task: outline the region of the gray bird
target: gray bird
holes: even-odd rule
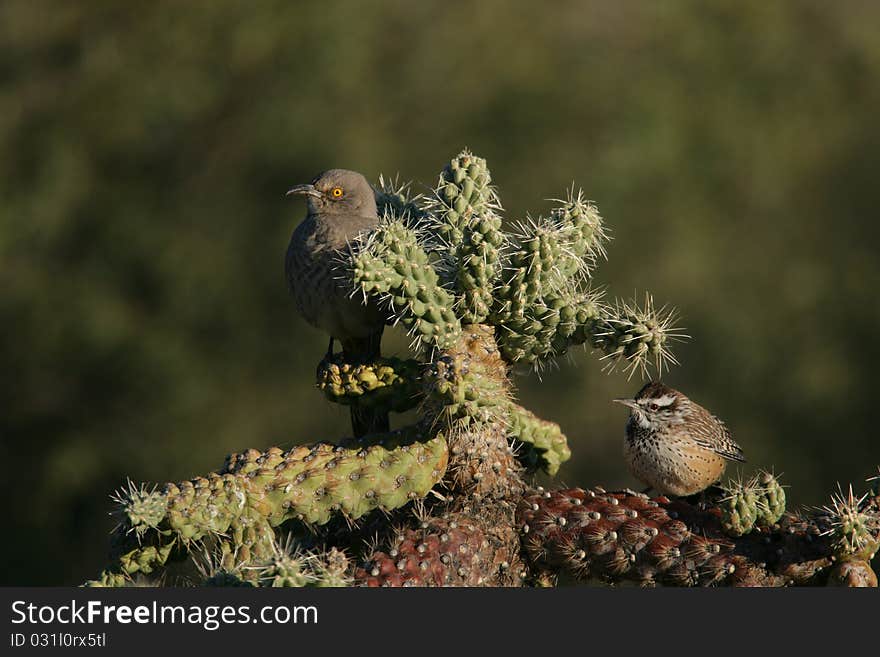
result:
[[[361,173],[342,169],[331,169],[319,174],[311,183],[292,187],[286,195],[305,195],[309,213],[293,232],[286,255],[285,268],[290,292],[302,317],[311,325],[330,333],[327,357],[332,357],[334,338],[341,342],[345,362],[362,363],[380,356],[380,343],[387,315],[372,299],[365,302],[360,295],[351,296],[351,284],[345,281],[350,276],[343,265],[345,252],[356,237],[375,228],[379,222],[373,189]],[[351,406],[352,428],[356,437],[388,429],[388,414]]]

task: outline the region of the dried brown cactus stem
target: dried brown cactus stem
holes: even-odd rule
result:
[[[836,586],[860,588],[865,587],[878,587],[878,579],[869,562],[861,559],[854,559],[841,562],[835,565],[830,571],[828,575],[828,586]]]
[[[502,500],[494,500],[488,504],[465,505],[455,510],[434,509],[433,516],[415,512],[408,522],[396,528],[387,539],[382,549],[374,548],[367,553],[355,571],[355,584],[366,586],[521,586],[528,572],[521,558],[519,540],[514,522],[515,504]]]
[[[392,533],[381,549],[375,549],[365,556],[355,575],[356,583],[368,586],[519,586],[526,571],[520,559],[520,545],[515,523],[515,507],[525,489],[522,470],[508,439],[507,415],[511,397],[507,366],[502,359],[491,326],[474,324],[463,326],[460,337],[435,357],[424,375],[425,395],[423,413],[438,434],[445,437],[449,448],[449,462],[442,492],[448,502],[433,506],[431,514],[415,517]]]
[[[551,573],[582,581],[596,579],[609,583],[631,581],[644,586],[662,585],[683,586],[774,586],[870,583],[874,580],[867,562],[857,559],[842,561],[852,564],[844,567],[835,555],[833,537],[828,534],[824,518],[785,514],[773,527],[761,527],[736,539],[726,535],[721,522],[721,510],[717,508],[701,509],[682,500],[673,500],[663,497],[652,498],[629,491],[609,492],[596,488],[592,489],[535,490],[525,495],[518,508],[517,519],[524,549],[534,570],[539,573]]]
[[[454,497],[462,494],[471,499],[512,499],[524,490],[521,467],[507,438],[507,411],[511,395],[507,366],[501,357],[494,335],[494,328],[487,325],[464,325],[461,335],[455,343],[436,357],[425,375],[426,397],[424,414],[432,419],[435,430],[446,438],[449,449],[449,463],[445,483]]]

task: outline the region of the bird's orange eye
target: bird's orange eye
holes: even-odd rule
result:
[[[340,187],[335,187],[331,189],[330,193],[333,198],[341,198],[343,195],[343,189]]]

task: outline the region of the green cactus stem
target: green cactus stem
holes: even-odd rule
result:
[[[719,504],[722,513],[721,520],[722,527],[727,534],[734,537],[739,537],[752,531],[759,516],[759,506],[761,499],[761,488],[755,479],[748,481],[738,481],[732,482],[725,487],[725,496]]]
[[[821,509],[828,525],[823,534],[831,539],[835,557],[839,560],[862,560],[869,561],[874,558],[880,546],[880,515],[877,511],[873,497],[868,493],[860,497],[855,496],[851,485],[845,494],[842,489],[832,496],[831,504]]]
[[[500,207],[495,193],[491,185],[491,176],[485,159],[476,156],[465,149],[450,161],[441,172],[437,186],[428,201],[427,209],[434,217],[434,229],[440,239],[450,246],[459,243],[465,238],[465,227],[476,217],[484,217],[491,214]]]
[[[566,437],[558,424],[538,418],[530,411],[512,402],[507,409],[507,431],[513,439],[517,457],[528,470],[540,469],[551,476],[556,474],[561,464],[567,461],[571,456]]]
[[[489,316],[494,297],[493,291],[501,272],[500,261],[500,250],[505,238],[501,230],[501,217],[491,213],[473,215],[462,227],[462,239],[450,247],[450,259],[449,268],[453,273],[455,287],[460,295],[456,309],[464,324],[482,323]]]
[[[427,202],[429,231],[439,242],[436,252],[440,258],[439,266],[443,280],[457,291],[456,313],[464,324],[481,323],[488,317],[493,301],[493,291],[501,271],[500,259],[505,237],[501,229],[502,222],[496,211],[501,209],[497,197],[491,186],[491,176],[485,161],[465,150],[450,161],[442,171],[437,185]]]
[[[307,550],[289,536],[282,543],[273,538],[265,555],[258,557],[244,557],[239,553],[230,553],[224,549],[216,549],[211,553],[206,553],[202,561],[197,564],[198,575],[193,583],[209,586],[241,586],[279,588],[322,587],[349,587],[353,581],[350,575],[351,564],[345,553],[334,548],[323,550]]]
[[[150,574],[160,569],[167,564],[177,546],[174,542],[164,544],[148,545],[127,550],[117,555],[118,570],[114,571],[106,571],[102,576],[103,581],[116,581],[119,577],[129,580],[136,574]]]
[[[768,472],[762,472],[757,475],[757,482],[760,487],[758,506],[758,516],[756,521],[759,525],[771,527],[782,517],[786,509],[786,498],[784,488],[780,483],[777,476]]]
[[[451,293],[441,286],[439,276],[429,261],[429,256],[420,243],[418,234],[398,219],[389,219],[353,248],[352,261],[355,288],[365,295],[374,295],[389,305],[395,315],[395,320],[407,327],[418,343],[426,347],[446,348],[456,340],[461,330],[460,321],[453,311],[455,300]]]
[[[511,363],[525,363],[537,366],[544,362],[562,356],[572,346],[590,341],[590,333],[598,325],[605,309],[598,302],[597,296],[591,293],[563,292],[559,296],[546,300],[538,300],[514,312],[507,313],[498,330],[499,343],[504,359]]]
[[[559,225],[568,229],[570,233],[565,240],[566,256],[560,264],[562,276],[568,277],[586,274],[598,259],[606,257],[605,245],[609,238],[606,228],[596,206],[585,198],[583,191],[572,187],[565,199],[557,200],[558,206],[552,210],[552,218]]]
[[[351,364],[343,362],[339,355],[333,361],[323,360],[319,365],[317,375],[317,387],[323,391],[328,400],[345,405],[383,409],[387,411],[402,412],[412,409],[421,402],[423,396],[421,377],[422,363],[414,359],[382,358],[370,363]]]
[[[786,499],[784,490],[775,475],[762,471],[750,479],[733,481],[724,487],[725,495],[718,504],[722,514],[721,520],[723,529],[732,537],[738,537],[750,532],[756,526],[771,527],[778,522],[785,512]]]
[[[117,495],[120,547],[114,550],[114,564],[110,571],[129,576],[139,572],[148,573],[165,564],[178,548],[184,551],[194,544],[215,541],[230,559],[248,561],[268,558],[272,552],[273,528],[292,518],[321,526],[337,513],[354,520],[375,509],[394,509],[423,496],[442,479],[447,466],[448,448],[442,435],[420,442],[421,428],[411,428],[341,445],[321,443],[284,450],[273,448],[264,452],[250,450],[229,456],[222,471],[179,483],[169,483],[161,490],[132,487]]]
[[[276,547],[275,554],[265,563],[256,567],[258,584],[265,587],[278,588],[303,587],[334,588],[351,586],[352,580],[348,574],[350,563],[344,553],[334,548],[324,552],[311,552],[294,549]]]
[[[485,323],[495,327],[502,356],[509,363],[525,363],[537,367],[566,353],[572,346],[587,344],[602,352],[608,370],[621,366],[631,374],[654,366],[660,372],[675,360],[670,351],[670,342],[686,337],[675,328],[675,312],[655,308],[648,294],[643,304],[617,301],[614,305],[604,304],[590,286],[591,270],[604,255],[608,234],[596,206],[587,200],[581,190],[572,189],[548,215],[519,222],[513,234],[502,232],[501,207],[485,160],[463,150],[444,167],[435,190],[424,199],[410,199],[404,188],[384,183],[377,195],[386,211],[383,225],[352,248],[351,263],[355,291],[384,300],[394,311],[394,321],[402,322],[422,347],[446,349],[454,343],[462,325]],[[416,222],[402,219],[419,214]]]
[[[656,309],[652,297],[646,293],[644,303],[618,301],[613,307],[607,305],[597,321],[592,321],[583,329],[583,333],[593,347],[605,352],[606,370],[611,371],[620,366],[631,375],[637,371],[646,372],[650,364],[660,373],[671,364],[678,364],[669,347],[669,342],[687,338],[676,326],[676,313],[664,307]]]
[[[226,471],[247,482],[248,504],[275,526],[293,518],[316,524],[325,524],[333,513],[339,512],[355,520],[375,508],[394,509],[424,495],[442,478],[447,462],[447,447],[441,436],[422,442],[413,442],[388,449],[379,443],[361,447],[346,447],[323,443],[299,447],[283,452],[276,448],[260,454],[254,450],[232,456],[227,460]]]
[[[163,585],[161,580],[154,580],[141,576],[136,576],[132,577],[117,572],[103,571],[97,579],[87,581],[81,586],[93,588],[118,588],[141,587],[155,587]]]

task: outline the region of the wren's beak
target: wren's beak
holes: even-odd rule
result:
[[[613,399],[612,401],[629,407],[634,410],[638,410],[639,406],[635,399]]]
[[[320,198],[322,195],[313,184],[303,184],[295,186],[286,192],[286,196],[295,195],[306,195]]]

